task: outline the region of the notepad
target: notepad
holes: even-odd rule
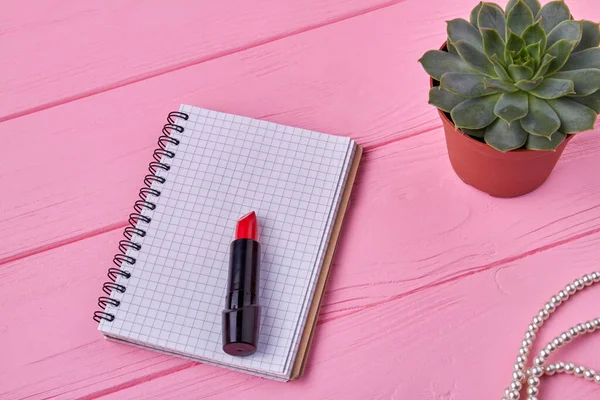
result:
[[[284,381],[296,379],[302,375],[335,247],[362,151],[353,139],[182,104],[179,111],[170,113],[140,192],[114,261],[117,268],[109,268],[109,279],[103,288],[106,295],[99,299],[100,310],[95,313],[98,328],[108,339],[246,373]],[[257,213],[261,246],[260,301],[262,313],[257,352],[247,357],[236,357],[222,351],[222,314],[225,304],[230,244],[238,218],[251,210]]]

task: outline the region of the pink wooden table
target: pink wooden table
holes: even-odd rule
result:
[[[530,195],[510,200],[493,199],[462,184],[452,171],[447,158],[440,120],[427,101],[428,78],[416,60],[428,49],[439,47],[445,36],[445,20],[467,16],[474,0],[291,0],[169,1],[107,0],[102,2],[5,0],[0,17],[0,138],[2,145],[0,181],[0,399],[217,399],[408,399],[441,400],[500,399],[528,323],[550,296],[570,281],[600,267],[600,131],[583,133],[572,141],[546,185]],[[166,113],[183,102],[355,138],[366,151],[320,317],[306,375],[301,380],[283,384],[105,341],[91,318],[105,278],[130,213]],[[572,324],[599,316],[600,291],[594,287],[563,307],[540,332],[536,349]],[[542,380],[542,399],[599,399],[599,386],[568,375]],[[596,333],[560,349],[555,357],[600,369],[600,342]],[[579,18],[600,21],[598,0],[570,0],[571,11]]]

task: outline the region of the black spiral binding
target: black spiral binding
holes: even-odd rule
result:
[[[162,161],[163,157],[170,159],[174,157],[175,153],[166,149],[168,143],[178,146],[179,140],[171,136],[171,131],[183,132],[183,127],[175,124],[175,118],[189,119],[188,114],[181,112],[176,111],[168,113],[168,123],[163,126],[162,133],[158,140],[158,148],[154,150],[153,157],[154,161],[149,164],[149,174],[144,177],[144,187],[139,190],[139,199],[135,202],[134,207],[135,212],[130,214],[128,221],[130,225],[125,228],[123,234],[126,240],[121,240],[118,247],[120,252],[114,256],[113,262],[118,268],[110,267],[107,275],[110,280],[103,284],[103,291],[107,296],[98,297],[98,304],[102,311],[95,311],[93,318],[98,323],[103,319],[110,322],[114,320],[116,316],[105,311],[107,305],[118,307],[121,302],[110,297],[113,290],[122,293],[126,292],[126,286],[115,283],[119,275],[128,280],[132,275],[127,269],[135,264],[136,259],[127,255],[128,249],[141,250],[141,245],[134,241],[134,236],[144,237],[147,232],[137,227],[138,220],[150,224],[151,218],[141,214],[144,208],[154,210],[157,205],[147,200],[149,195],[160,196],[161,192],[151,186],[155,182],[163,185],[166,181],[164,177],[157,176],[157,170],[169,171],[170,166]]]

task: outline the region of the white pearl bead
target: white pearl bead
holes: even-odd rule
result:
[[[544,308],[550,313],[554,312],[556,308],[551,302],[545,304]]]
[[[594,378],[595,383],[600,384],[600,374],[596,374],[596,376]]]
[[[557,296],[553,296],[551,299],[551,304],[552,302],[555,306],[559,306],[562,302],[561,298]]]
[[[569,332],[572,336],[574,338],[578,336],[579,332],[575,328],[571,328],[570,327]]]
[[[522,383],[520,381],[516,380],[515,380],[511,382],[510,387],[513,390],[520,391],[522,388]]]
[[[596,372],[593,370],[589,369],[584,371],[584,376],[586,380],[594,380],[595,376],[596,376]]]
[[[576,279],[578,280],[574,281],[574,284],[577,290],[580,290],[585,286],[583,280],[581,279]]]
[[[588,274],[582,278],[585,286],[589,286],[593,283],[593,279],[592,279],[591,275]]]
[[[552,352],[557,349],[556,348],[556,347],[551,341],[546,347],[547,350],[551,352]]]
[[[568,284],[565,288],[566,291],[571,295],[573,295],[576,291],[576,287],[574,285],[570,284]]]
[[[530,348],[531,347],[533,343],[531,339],[526,339],[522,341],[522,346],[528,348]]]
[[[572,363],[567,363],[569,364],[565,364],[564,368],[564,372],[568,374],[572,374],[574,373],[575,365]]]
[[[595,325],[590,322],[586,322],[585,325],[586,331],[589,333],[591,333],[595,331]]]
[[[564,342],[562,344],[559,337],[557,337],[553,339],[552,343],[558,348],[560,348]]]
[[[549,365],[545,367],[546,376],[547,375],[551,376],[554,375],[556,372],[556,368],[554,364],[549,364]]]
[[[574,375],[579,376],[583,376],[585,369],[584,367],[580,366],[576,366],[574,370]]]
[[[548,319],[550,315],[548,311],[544,309],[543,309],[539,311],[538,316],[539,317],[543,319],[543,320],[547,320]]]
[[[523,382],[525,379],[525,375],[523,371],[514,371],[512,375],[514,380],[516,380],[520,382]]]
[[[564,362],[557,362],[555,365],[555,369],[557,373],[561,373],[565,371],[565,368],[566,366]]]
[[[540,382],[540,379],[537,377],[533,376],[528,379],[528,384],[531,386],[539,386]]]
[[[516,391],[510,391],[508,395],[508,398],[512,400],[518,400],[520,397],[520,393]]]
[[[531,387],[528,387],[527,392],[530,396],[535,396],[537,395],[539,391],[537,387],[533,386],[529,386]]]
[[[563,332],[560,337],[562,338],[565,343],[566,343],[570,342],[573,338],[571,334],[567,331],[565,332]]]
[[[594,272],[593,274],[592,272],[592,277],[594,282],[596,283],[600,282],[600,272]]]
[[[539,329],[539,327],[533,324],[529,324],[528,329],[528,331],[535,332],[537,332]]]
[[[525,335],[525,339],[534,340],[536,336],[536,334],[535,333],[531,331],[527,331]]]
[[[549,357],[551,353],[549,350],[545,349],[542,349],[540,353],[540,357],[541,357],[545,359]]]
[[[515,363],[514,367],[513,365],[513,370],[516,371],[522,371],[526,368],[525,367],[524,363]]]
[[[534,317],[532,321],[533,325],[537,326],[539,328],[543,324],[543,320],[537,316],[535,317]]]
[[[536,396],[529,396],[527,400],[538,400],[538,397]]]
[[[575,328],[579,334],[585,333],[586,331],[585,325],[583,324],[578,324]]]
[[[544,360],[543,358],[538,356],[539,357],[535,357],[533,364],[536,366],[542,366],[544,364]]]
[[[569,294],[563,290],[562,290],[560,291],[559,291],[558,295],[561,299],[563,302],[569,299]]]
[[[538,366],[536,366],[531,369],[531,375],[538,378],[543,375],[544,371],[545,370]]]
[[[516,362],[519,363],[524,363],[522,364],[526,363],[527,359],[526,357],[519,355],[518,357],[517,355]]]

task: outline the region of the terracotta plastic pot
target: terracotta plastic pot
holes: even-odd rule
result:
[[[469,136],[457,129],[446,113],[438,109],[439,114],[442,119],[450,162],[454,170],[461,180],[479,190],[487,193],[495,197],[509,198],[526,194],[535,190],[545,182],[551,173],[566,146],[574,135],[570,135],[553,151],[538,151],[522,149],[505,152],[498,151],[488,145]],[[440,83],[430,78],[430,88]],[[439,49],[443,51],[447,51],[446,41]]]
[[[454,124],[443,111],[438,110],[443,123],[448,153],[452,167],[461,180],[474,187],[495,197],[509,198],[526,194],[536,189],[544,183],[551,173],[567,144],[574,135],[570,135],[553,151],[538,151],[522,149],[505,152],[501,152],[465,134],[456,128]]]

